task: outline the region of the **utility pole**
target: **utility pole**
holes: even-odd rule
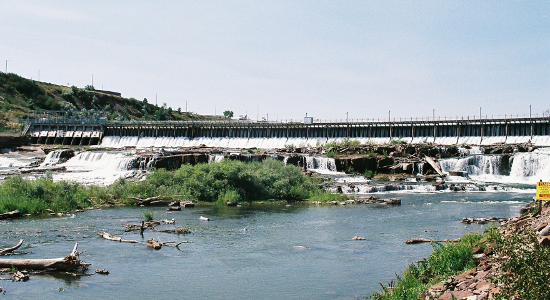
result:
[[[346,112],[346,122],[347,124],[349,119],[348,118],[348,113],[350,112]]]
[[[531,140],[533,137],[533,121],[531,117],[531,104],[529,104],[529,126],[531,129]]]
[[[6,64],[5,69],[6,75],[8,71],[7,72],[8,68],[8,61],[9,61],[11,60],[6,60]]]

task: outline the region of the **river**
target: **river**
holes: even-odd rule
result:
[[[94,268],[109,270],[109,275],[95,275],[77,278],[39,275],[32,275],[28,282],[0,281],[7,299],[67,299],[116,298],[125,299],[148,298],[215,299],[346,299],[363,298],[379,288],[379,283],[387,283],[412,262],[430,254],[430,244],[405,245],[405,239],[416,237],[439,239],[456,238],[466,232],[483,230],[485,225],[460,223],[462,217],[514,217],[530,197],[523,193],[477,192],[393,194],[402,199],[402,206],[389,206],[378,204],[332,206],[265,204],[237,207],[203,207],[187,208],[179,212],[168,212],[163,208],[153,209],[156,219],[175,219],[175,225],[163,225],[158,228],[186,227],[192,230],[193,234],[183,235],[145,231],[143,239],[138,233],[125,232],[122,224],[137,223],[142,219],[145,208],[117,208],[89,211],[61,218],[30,218],[0,222],[2,245],[16,244],[19,238],[26,239],[22,251],[32,251],[24,258],[45,258],[62,257],[70,252],[75,242],[79,242],[79,250],[87,250],[80,257]],[[153,237],[165,241],[193,241],[181,245],[177,248],[164,246],[161,250],[153,250],[142,244],[119,243],[102,239],[95,233],[104,231],[128,239],[144,240]],[[200,221],[198,216],[208,216],[212,221]],[[351,240],[356,235],[365,237],[365,240]]]
[[[67,255],[78,241],[82,260],[92,264],[91,269],[107,269],[111,274],[77,277],[54,275],[32,275],[28,282],[0,281],[6,299],[172,298],[195,299],[361,299],[380,288],[379,283],[387,283],[412,263],[430,254],[430,244],[406,245],[405,240],[411,238],[452,239],[472,231],[481,231],[488,225],[464,224],[460,222],[463,217],[513,217],[534,195],[534,182],[540,179],[548,180],[548,150],[544,150],[529,154],[516,154],[508,171],[494,166],[500,162],[497,156],[484,156],[473,153],[461,159],[451,159],[440,162],[444,171],[461,170],[468,173],[468,177],[449,178],[441,190],[431,183],[420,181],[397,183],[371,182],[363,177],[351,177],[331,170],[332,163],[319,157],[316,171],[343,183],[342,190],[347,193],[360,195],[371,194],[385,198],[393,197],[402,198],[402,206],[390,206],[379,204],[337,205],[293,204],[289,206],[279,203],[245,205],[238,207],[202,206],[169,212],[162,208],[129,207],[92,210],[64,217],[28,218],[0,222],[0,248],[15,245],[20,238],[26,240],[20,251],[31,251],[24,258],[52,258]],[[60,164],[66,167],[67,172],[54,173],[54,180],[71,179],[87,184],[108,184],[118,177],[143,174],[143,170],[128,168],[135,155],[130,151],[85,151]],[[177,235],[146,230],[143,239],[137,232],[125,232],[122,225],[141,222],[145,210],[153,211],[156,219],[174,219],[176,225],[163,225],[158,228],[186,227],[193,232],[187,235]],[[95,233],[104,231],[123,238],[144,241],[150,237],[165,241],[191,241],[176,248],[164,246],[161,250],[153,250],[142,244],[119,243],[102,239]],[[35,153],[20,157],[7,153],[0,156],[0,170],[18,168],[36,160]],[[43,166],[56,164],[51,157],[42,162]],[[200,216],[210,217],[211,221],[199,221]],[[351,240],[355,236],[362,236],[366,240]],[[455,186],[461,186],[460,192],[452,191]]]

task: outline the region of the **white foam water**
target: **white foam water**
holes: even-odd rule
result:
[[[135,167],[138,156],[132,153],[126,152],[86,151],[77,154],[66,162],[58,165],[66,167],[68,172],[54,173],[53,176],[54,181],[69,180],[75,180],[83,184],[106,185],[112,184],[117,178],[134,176],[140,167],[147,169],[148,165]]]
[[[448,174],[450,172],[455,171],[465,172],[469,178],[476,181],[487,182],[533,184],[539,180],[550,181],[550,148],[544,148],[538,149],[532,152],[516,153],[511,155],[509,163],[510,167],[503,163],[503,155],[486,155],[478,154],[470,155],[476,152],[472,147],[469,156],[462,158],[454,158],[444,159],[439,161],[442,171]],[[459,178],[456,180],[464,180],[464,178]],[[453,176],[449,179],[456,179]]]
[[[337,171],[335,161],[333,158],[324,157],[320,156],[306,156],[306,164],[307,170],[315,172],[321,174],[346,174]]]

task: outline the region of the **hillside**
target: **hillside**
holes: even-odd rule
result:
[[[214,118],[181,111],[179,108],[175,110],[165,105],[159,106],[148,103],[147,99],[140,100],[122,97],[95,89],[91,86],[80,88],[73,86],[69,87],[31,80],[22,77],[12,73],[0,73],[0,132],[17,132],[21,129],[21,125],[30,110],[102,110],[106,112],[106,117],[110,120],[204,120]]]

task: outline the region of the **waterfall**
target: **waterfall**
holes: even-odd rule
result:
[[[335,161],[333,158],[314,156],[305,156],[307,169],[308,170],[323,174],[338,173],[336,167]]]
[[[222,154],[210,154],[208,158],[208,162],[211,163],[215,163],[220,162],[226,157]]]
[[[51,166],[57,164],[59,161],[61,156],[62,150],[54,150],[56,151],[52,151],[47,154],[44,160],[40,166],[41,167]]]
[[[550,149],[546,148],[544,149],[538,149],[532,152],[516,153],[512,155],[505,154],[503,155],[483,155],[479,154],[467,156],[463,158],[452,158],[440,160],[439,162],[443,172],[448,173],[454,171],[466,172],[471,179],[487,182],[518,183],[523,183],[534,184],[534,182],[541,180],[546,181],[550,181]]]
[[[538,149],[532,152],[521,153],[517,153],[513,156],[512,165],[510,173],[510,178],[517,181],[534,182],[541,180],[546,181],[550,181],[550,149],[546,148],[547,149]]]
[[[506,170],[502,170],[502,155],[474,155],[463,158],[454,158],[442,160],[440,161],[440,165],[443,172],[446,173],[453,171],[458,172],[456,171],[465,172],[470,176],[485,175],[504,175],[507,173]]]
[[[142,156],[130,153],[119,152],[93,151],[86,151],[75,154],[76,155],[60,165],[65,167],[68,172],[60,173],[54,173],[53,177],[55,181],[64,180],[73,180],[78,177],[78,182],[86,184],[108,185],[114,182],[116,179],[135,176],[146,170],[154,163],[155,157],[151,156]]]

